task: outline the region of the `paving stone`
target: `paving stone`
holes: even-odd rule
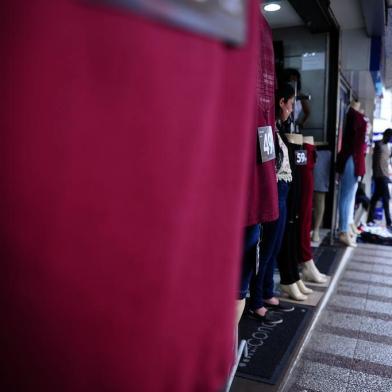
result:
[[[373,312],[384,313],[389,315],[392,314],[392,303],[381,302],[377,301],[367,300],[366,304],[365,305],[365,310],[368,311]]]
[[[349,376],[348,383],[348,387],[347,392],[392,392],[392,379],[368,374],[364,372],[351,371]]]
[[[329,392],[346,392],[348,379],[350,371],[346,369],[337,368],[332,366],[322,364],[309,361],[304,362],[303,372],[297,382],[298,385],[304,388],[309,388],[316,391]]]
[[[392,302],[392,288],[388,287],[372,286],[370,285],[368,288],[368,294],[371,295],[383,296],[391,299]]]
[[[356,330],[360,330],[361,326],[362,318],[359,316],[341,313],[336,313],[332,311],[325,311],[320,320],[320,324],[330,325],[336,327],[351,329]]]
[[[341,307],[351,308],[361,310],[365,309],[367,300],[364,298],[355,297],[343,295],[334,295],[332,299],[330,300],[328,305],[333,305]]]
[[[315,330],[312,335],[311,339],[307,348],[311,350],[315,350],[326,353],[345,356],[352,358],[354,354],[357,343],[357,339],[340,336],[335,335],[327,333],[322,333]]]
[[[338,290],[341,290],[350,291],[354,293],[360,293],[367,294],[369,289],[369,285],[367,284],[356,283],[350,282],[346,282],[344,281],[340,283],[338,287]]]
[[[359,329],[364,332],[387,336],[392,337],[392,321],[376,320],[372,318],[366,318],[361,318],[361,322],[359,326]]]
[[[384,365],[391,367],[390,373],[392,376],[392,346],[379,343],[370,342],[366,341],[358,340],[357,346],[355,350],[354,357],[355,358]]]

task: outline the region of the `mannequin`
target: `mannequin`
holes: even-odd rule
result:
[[[245,299],[238,299],[240,300],[236,300],[236,307],[235,312],[236,310],[235,319],[235,325],[239,325],[238,324],[242,316],[245,306]]]
[[[254,134],[254,141],[258,147],[254,149],[254,153],[249,184],[247,205],[248,209],[245,219],[245,236],[240,289],[237,305],[237,319],[240,319],[244,306],[244,301],[247,295],[252,277],[256,277],[262,283],[265,270],[265,263],[260,259],[258,271],[256,275],[256,265],[257,249],[260,238],[261,224],[276,221],[279,216],[275,166],[274,159],[263,161],[260,157],[259,141],[257,139],[257,128]],[[274,57],[271,29],[264,17],[260,14],[261,42],[260,59],[258,63],[257,86],[263,86],[257,90],[257,99],[259,103],[257,113],[257,127],[269,127],[273,130],[275,121],[274,84],[269,81],[275,80]],[[251,296],[249,310],[253,318],[272,324],[281,323],[284,319],[270,311],[258,301],[256,304]]]
[[[364,176],[365,172],[365,162],[364,145],[365,141],[367,124],[363,114],[359,112],[360,104],[358,101],[353,101],[351,104],[346,116],[346,124],[343,139],[342,148],[337,157],[337,172],[341,174],[340,183],[339,208],[339,238],[340,242],[347,246],[355,247],[357,246],[351,237],[349,225],[350,221],[350,216],[353,211],[353,206],[355,202],[355,195],[358,185],[358,177]]]
[[[307,153],[307,161],[306,165],[300,166],[301,178],[301,197],[299,221],[300,221],[300,243],[299,254],[300,262],[302,262],[302,271],[304,279],[317,283],[325,283],[327,279],[325,275],[320,273],[314,263],[311,248],[310,236],[312,216],[312,200],[314,185],[313,169],[315,164],[315,153],[314,140],[313,136],[307,136],[303,138],[304,149]]]
[[[295,134],[285,133],[284,138],[287,142],[287,147],[289,152],[290,164],[292,171],[292,181],[287,201],[287,219],[282,246],[278,258],[278,265],[281,277],[281,290],[289,295],[289,297],[295,300],[302,301],[307,299],[306,294],[310,294],[312,290],[306,287],[300,279],[298,268],[299,254],[299,214],[300,206],[301,178],[299,166],[295,164],[296,160],[295,155],[295,150],[302,150],[303,138],[303,134]]]
[[[313,219],[314,223],[313,230],[312,239],[315,243],[320,241],[319,230],[322,224],[324,214],[325,206],[325,200],[326,194],[329,190],[330,173],[331,153],[329,150],[325,150],[317,149],[317,160],[314,169],[314,175],[313,210]]]
[[[294,310],[295,307],[282,301],[274,294],[274,281],[273,277],[277,256],[280,250],[285,229],[287,212],[287,198],[292,178],[292,173],[288,149],[280,134],[293,109],[295,94],[293,87],[289,84],[285,84],[279,86],[275,94],[275,106],[276,126],[277,132],[274,132],[276,160],[275,159],[277,183],[279,215],[278,219],[272,222],[264,222],[261,226],[261,242],[259,257],[259,271],[256,277],[252,281],[250,289],[250,303],[251,307],[250,312],[259,313],[262,306],[268,309],[283,312],[289,312]]]
[[[304,138],[302,134],[297,134],[293,133],[293,134],[286,133],[285,135],[287,139],[290,143],[298,145],[302,145],[304,141]]]
[[[313,217],[314,223],[312,237],[312,241],[316,242],[320,242],[320,236],[319,231],[323,220],[325,209],[325,199],[326,193],[324,192],[319,192],[315,191],[313,197],[314,197],[313,202],[314,207],[313,210]]]

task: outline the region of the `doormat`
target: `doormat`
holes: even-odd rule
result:
[[[288,366],[290,357],[300,340],[304,334],[313,313],[311,309],[300,306],[296,306],[294,311],[290,312],[273,312],[283,317],[283,322],[277,325],[271,326],[246,316],[243,317],[239,325],[239,340],[247,339],[249,352],[247,358],[242,357],[237,370],[237,376],[269,384],[276,384],[283,372]]]
[[[334,247],[329,246],[323,248],[315,261],[316,265],[320,272],[325,274],[328,275],[332,275],[335,269],[335,263],[336,255],[338,251],[338,248],[334,248]]]

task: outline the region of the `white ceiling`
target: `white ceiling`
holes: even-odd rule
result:
[[[282,28],[286,27],[301,26],[305,24],[292,7],[287,0],[279,0],[277,1],[281,6],[281,10],[274,12],[265,12],[263,9],[263,4],[259,5],[263,14],[266,18],[271,28],[275,29],[276,28]]]

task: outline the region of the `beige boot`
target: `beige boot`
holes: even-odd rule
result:
[[[301,293],[296,283],[292,283],[294,284],[286,285],[281,284],[280,286],[282,291],[288,294],[290,298],[299,301],[303,301],[307,299],[307,298],[308,297]]]
[[[302,280],[298,280],[296,283],[297,286],[302,294],[309,294],[313,293],[313,290],[305,286],[304,282]]]
[[[353,242],[347,232],[341,232],[338,237],[340,242],[347,246],[353,247],[357,247],[357,244]]]
[[[236,326],[239,322],[242,316],[245,306],[245,299],[241,299],[243,300],[236,300],[236,321],[235,319],[236,324],[235,324]]]
[[[302,272],[303,276],[305,280],[317,283],[325,283],[327,280],[326,275],[319,272],[319,271],[314,263],[313,259],[310,260],[303,263],[302,264],[303,267]]]

